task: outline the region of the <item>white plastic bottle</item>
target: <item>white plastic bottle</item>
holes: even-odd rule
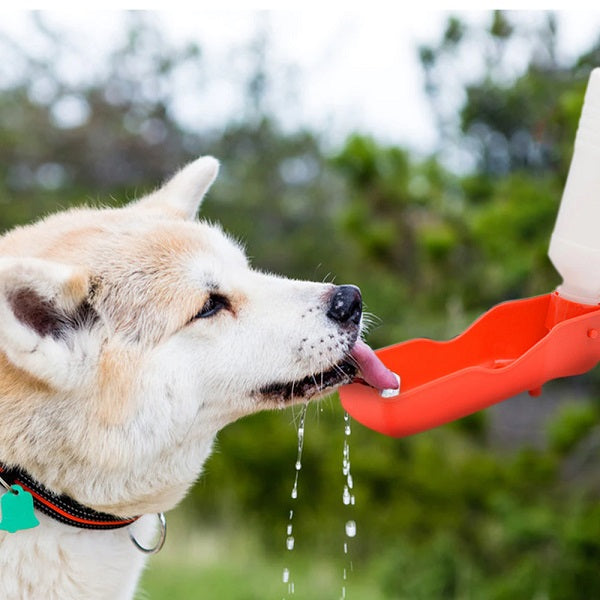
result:
[[[552,235],[548,254],[555,267],[564,280],[557,290],[565,299],[584,304],[600,304],[600,67],[592,71],[589,80],[575,141],[573,155],[555,227]]]

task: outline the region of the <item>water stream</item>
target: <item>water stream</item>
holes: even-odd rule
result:
[[[355,498],[353,490],[354,484],[351,472],[350,449],[349,440],[351,433],[351,422],[349,414],[344,412],[344,437],[342,467],[342,472],[345,479],[342,494],[342,504],[351,510],[355,503]],[[357,530],[356,522],[352,519],[347,519],[344,526],[344,541],[343,545],[344,561],[342,576],[341,600],[346,600],[348,574],[354,570],[349,550],[350,540],[356,536]],[[306,403],[302,408],[299,420],[297,434],[298,442],[294,481],[290,496],[293,503],[297,502],[298,494],[298,485],[299,475],[302,468],[302,456],[304,441],[304,430],[306,414],[308,405]],[[285,535],[285,546],[288,551],[293,551],[295,544],[295,539],[293,533],[293,526],[294,510],[292,507],[289,512]],[[290,568],[285,566],[282,573],[282,582],[286,585],[287,593],[290,597],[295,594],[295,585]]]
[[[290,496],[293,502],[297,501],[298,495],[298,483],[300,471],[302,467],[302,454],[304,442],[304,431],[305,421],[308,403],[303,405],[299,419],[297,434],[298,441],[297,452],[297,456],[295,464],[295,474],[294,481]],[[293,524],[294,510],[290,508],[286,531],[285,544],[288,551],[293,551],[295,544],[295,539],[293,533]],[[282,575],[282,582],[287,585],[287,593],[294,596],[295,590],[295,585],[288,567],[284,567]]]
[[[342,467],[342,473],[345,479],[342,495],[342,501],[343,505],[353,507],[355,504],[355,497],[353,491],[353,480],[351,472],[350,450],[349,441],[351,433],[351,423],[349,414],[345,411],[344,416],[344,437]],[[343,545],[344,559],[344,564],[342,578],[341,600],[345,600],[347,591],[346,586],[349,572],[353,571],[353,564],[349,552],[349,540],[355,537],[356,533],[356,522],[351,519],[346,521],[345,526],[345,536]]]

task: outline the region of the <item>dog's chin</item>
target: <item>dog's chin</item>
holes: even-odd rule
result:
[[[283,403],[292,403],[305,401],[331,393],[338,387],[351,382],[357,374],[357,366],[347,361],[343,361],[328,370],[309,375],[301,379],[287,382],[275,382],[260,388],[258,395],[262,401],[273,402],[279,405]]]

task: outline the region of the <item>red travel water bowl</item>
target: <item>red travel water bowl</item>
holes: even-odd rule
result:
[[[552,379],[581,374],[593,368],[600,360],[600,307],[568,301],[555,292],[541,296],[502,303],[489,310],[460,335],[449,341],[434,341],[427,339],[414,339],[378,350],[377,355],[387,367],[401,376],[401,393],[396,397],[385,399],[375,390],[361,383],[354,383],[340,388],[341,404],[352,417],[367,427],[389,436],[401,437],[421,432],[463,417],[525,391],[534,396],[540,395],[542,385]]]

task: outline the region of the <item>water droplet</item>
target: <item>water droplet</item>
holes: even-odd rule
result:
[[[298,496],[298,488],[299,472],[302,467],[301,463],[304,439],[304,425],[308,403],[302,407],[297,432],[298,443],[297,450],[297,458],[295,464],[295,476],[292,490],[291,491],[291,497],[294,501]],[[290,551],[294,549],[295,543],[294,537],[292,536],[293,526],[292,522],[294,514],[294,510],[290,510],[288,522],[286,529],[286,541],[285,539],[286,548]],[[294,582],[290,580],[290,572],[287,567],[283,569],[282,578],[283,582],[287,583],[288,595],[294,595],[295,589]]]
[[[350,494],[349,490],[347,486],[344,486],[343,494],[342,501],[343,499],[343,504],[346,505],[350,504]]]
[[[344,431],[342,472],[345,478],[345,483],[342,496],[343,505],[355,505],[355,496],[350,492],[353,488],[353,478],[351,474],[351,468],[349,438],[351,434],[351,420],[349,415],[346,411],[344,414]],[[343,579],[341,591],[341,600],[346,600],[346,584],[348,577],[348,566],[353,570],[352,563],[349,559],[349,545],[346,539],[343,545],[344,559],[345,565],[343,571]],[[345,531],[347,538],[354,538],[356,535],[356,524],[354,520],[348,520],[345,524]]]
[[[346,535],[349,537],[355,537],[356,535],[356,525],[355,521],[351,520],[349,520],[348,522],[347,520],[345,527]]]

